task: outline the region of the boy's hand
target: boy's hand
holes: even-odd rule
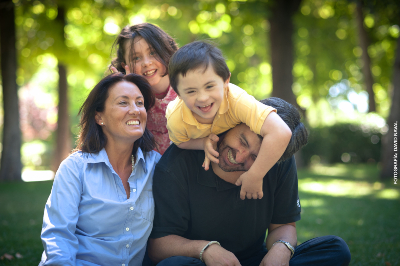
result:
[[[219,158],[219,153],[216,151],[217,147],[217,143],[219,139],[219,137],[218,136],[214,134],[210,134],[207,138],[204,138],[204,145],[205,159],[202,166],[206,171],[209,170],[210,161],[214,162],[215,163],[219,163],[218,156]]]
[[[263,177],[257,176],[258,175],[253,175],[248,172],[244,172],[238,179],[235,184],[238,186],[242,185],[241,186],[240,197],[243,201],[247,196],[247,199],[261,199],[263,196],[262,186],[263,184]]]

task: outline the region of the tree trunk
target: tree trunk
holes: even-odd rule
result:
[[[16,51],[15,8],[12,0],[2,1],[0,3],[0,21],[1,71],[2,79],[3,101],[4,118],[3,131],[2,150],[0,176],[0,181],[7,180],[21,180],[21,172],[22,168],[21,161],[21,137],[19,113],[19,106],[16,79],[17,64],[16,55]]]
[[[298,10],[301,2],[301,0],[275,0],[271,9],[271,16],[269,17],[270,27],[271,60],[273,85],[272,96],[281,98],[295,106],[302,111],[302,110],[297,103],[296,98],[292,90],[293,78],[292,72],[294,61],[294,46],[292,37],[294,32],[294,27],[292,19],[293,14]]]
[[[272,76],[273,84],[272,97],[278,97],[290,103],[298,109],[305,118],[305,110],[298,105],[297,101],[292,89],[293,81],[294,50],[293,35],[294,31],[294,27],[292,19],[293,15],[299,8],[302,0],[276,0],[272,3],[269,20],[270,28],[271,61],[272,69]],[[299,169],[304,167],[305,165],[301,152],[297,152],[295,157],[297,166]]]
[[[364,64],[362,68],[366,90],[369,96],[369,112],[376,112],[375,95],[373,89],[373,84],[374,82],[371,70],[371,60],[368,53],[368,49],[370,42],[366,31],[364,27],[364,18],[361,1],[357,1],[356,10],[356,16],[358,31],[360,46],[362,50],[362,59]]]
[[[381,165],[381,174],[380,176],[382,180],[387,179],[393,177],[395,172],[394,167],[394,161],[396,158],[396,167],[398,167],[398,150],[397,146],[398,134],[398,123],[400,119],[400,36],[397,41],[397,47],[395,61],[394,63],[392,77],[393,75],[393,85],[392,98],[391,96],[392,102],[390,112],[387,122],[389,129],[387,133],[382,140]],[[396,169],[396,174],[398,171]]]
[[[71,151],[72,147],[71,142],[71,138],[68,107],[68,93],[67,74],[67,70],[65,65],[59,60],[58,66],[59,72],[59,89],[58,93],[59,97],[58,110],[58,116],[56,136],[56,148],[54,156],[53,167],[54,172],[58,168],[61,162],[68,156]],[[65,15],[65,9],[59,6],[57,20],[61,29],[60,34],[62,34],[61,39],[63,43],[62,45],[67,49],[65,45],[64,29],[66,24]]]

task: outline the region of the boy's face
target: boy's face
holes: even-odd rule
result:
[[[179,93],[179,97],[183,100],[186,105],[192,112],[197,121],[204,124],[211,124],[225,96],[225,91],[228,87],[229,82],[229,78],[224,82],[222,78],[216,74],[212,66],[210,64],[205,72],[203,67],[188,71],[184,77],[179,73],[177,89]]]

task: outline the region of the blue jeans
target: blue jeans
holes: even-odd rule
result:
[[[320,266],[345,266],[350,263],[351,257],[349,249],[347,245],[340,237],[334,236],[324,236],[322,237],[318,237],[307,241],[296,247],[295,252],[290,262],[290,266],[311,266],[315,265]],[[205,266],[207,265],[198,259],[182,256],[174,256],[160,262],[157,266]],[[254,256],[245,260],[241,260],[240,262],[242,266],[258,266],[268,251],[265,248]]]

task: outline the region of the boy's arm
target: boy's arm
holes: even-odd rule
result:
[[[262,186],[263,179],[266,174],[279,159],[283,154],[290,140],[292,133],[290,129],[286,124],[275,112],[271,112],[266,118],[261,129],[261,135],[263,138],[258,156],[249,170],[240,176],[235,185],[242,185],[240,193],[241,200],[246,198],[260,199],[263,197]]]
[[[205,159],[202,166],[205,170],[209,170],[209,166],[210,162],[211,161],[218,164],[219,162],[218,158],[219,154],[216,150],[216,146],[219,139],[215,134],[211,134],[207,137],[196,139],[190,139],[189,141],[183,142],[177,145],[179,148],[183,149],[204,150],[205,152]]]

